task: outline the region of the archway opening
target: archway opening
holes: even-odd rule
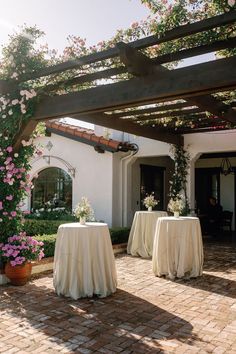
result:
[[[32,190],[31,201],[31,209],[36,210],[43,208],[49,209],[50,208],[59,208],[63,207],[69,210],[73,209],[72,208],[72,179],[68,173],[63,170],[59,168],[54,167],[50,167],[41,171],[38,175],[38,177],[33,179],[34,190]]]

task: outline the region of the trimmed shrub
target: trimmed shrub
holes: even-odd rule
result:
[[[123,228],[119,227],[121,228],[113,228],[109,229],[111,237],[112,244],[117,244],[124,243],[128,242],[129,232],[130,232],[130,228]]]
[[[62,224],[68,223],[68,221],[62,220],[40,220],[30,219],[26,219],[23,228],[27,235],[33,236],[34,235],[41,235],[48,234],[46,235],[56,234],[59,226]]]

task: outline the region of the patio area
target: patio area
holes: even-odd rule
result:
[[[52,282],[52,274],[46,274],[34,279],[24,287],[4,286],[0,288],[0,353],[24,353],[28,352],[41,353],[148,353],[236,353],[236,248],[234,243],[210,243],[205,243],[204,249],[205,259],[203,276],[197,279],[172,281],[161,278],[154,277],[151,268],[151,261],[122,254],[115,258],[118,272],[118,290],[114,295],[103,299],[97,298],[77,300],[59,297],[55,294]]]

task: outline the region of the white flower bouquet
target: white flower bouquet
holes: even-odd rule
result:
[[[184,202],[182,198],[180,197],[176,197],[176,199],[171,198],[168,204],[168,210],[174,213],[175,212],[181,212],[184,208]]]
[[[94,212],[90,204],[90,203],[86,197],[82,197],[80,202],[77,205],[74,210],[74,215],[78,218],[83,218],[87,220],[93,220],[94,218]]]
[[[159,202],[159,201],[155,199],[154,194],[154,192],[150,193],[152,194],[146,196],[143,201],[144,206],[147,208],[151,207],[155,207]]]

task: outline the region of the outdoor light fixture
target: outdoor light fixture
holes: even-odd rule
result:
[[[228,158],[223,158],[221,164],[220,168],[221,170],[220,172],[224,175],[226,176],[227,175],[234,172],[230,162]]]

